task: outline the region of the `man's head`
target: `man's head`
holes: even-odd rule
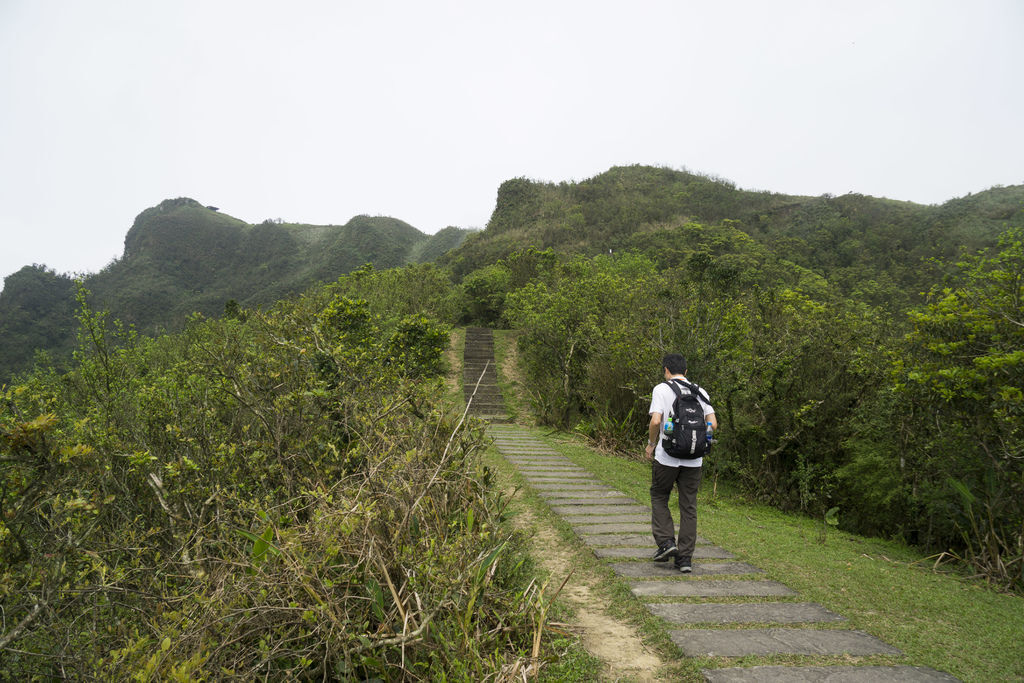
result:
[[[670,375],[685,375],[687,368],[687,363],[685,358],[680,354],[667,354],[663,359],[662,365],[665,370],[667,370]]]

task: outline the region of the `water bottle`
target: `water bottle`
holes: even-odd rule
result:
[[[666,419],[664,426],[664,433],[667,435],[671,435],[674,429],[673,420],[671,416]]]
[[[713,431],[711,423],[707,421],[706,426],[706,438],[709,448],[712,443],[713,437]]]

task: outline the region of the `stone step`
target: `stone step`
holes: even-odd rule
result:
[[[701,671],[707,683],[947,683],[959,681],[949,674],[922,667],[902,666],[849,666],[845,665],[827,666],[786,666],[771,665],[746,668],[726,668]]]
[[[773,581],[741,580],[696,580],[679,582],[661,581],[640,581],[631,583],[631,592],[640,597],[781,597],[789,597],[797,595],[794,591],[783,584]]]
[[[735,576],[757,574],[764,574],[763,570],[743,562],[693,562],[692,567],[692,572],[688,574],[682,574],[675,567],[672,561],[666,562],[621,562],[608,564],[610,568],[618,575],[630,578],[653,578],[685,580],[689,577],[712,576]]]
[[[642,547],[600,547],[594,548],[594,555],[602,559],[621,559],[649,561],[654,551],[653,540],[649,540],[649,545]],[[693,555],[693,559],[735,559],[734,554],[715,546],[696,546]]]
[[[601,524],[646,524],[650,530],[651,516],[649,509],[644,514],[601,514],[597,515],[591,514],[575,514],[562,516],[562,520],[572,525]]]
[[[850,630],[826,630],[783,628],[763,629],[691,629],[670,631],[669,635],[687,656],[740,657],[754,655],[759,656],[778,655],[842,655],[859,656],[882,655],[902,655],[901,651],[866,633]]]
[[[561,507],[572,506],[582,506],[586,507],[593,506],[617,506],[626,507],[635,504],[633,500],[623,496],[618,498],[610,497],[603,498],[599,497],[572,498],[568,497],[558,497],[550,498],[546,500],[549,506],[557,506]]]
[[[726,624],[759,623],[766,624],[813,623],[845,621],[845,618],[815,603],[781,602],[760,603],[647,603],[647,608],[650,612],[672,623],[681,624],[715,623]]]
[[[581,535],[582,540],[588,545],[595,546],[609,546],[632,547],[648,544],[649,550],[647,554],[649,556],[653,553],[654,547],[654,542],[653,537],[649,529],[646,534],[585,534]],[[696,542],[696,546],[705,545],[710,545],[708,541],[698,535]]]
[[[595,514],[630,514],[643,513],[650,514],[649,509],[639,505],[628,506],[622,505],[595,505],[585,508],[587,512]],[[572,515],[576,515],[580,514],[581,510],[578,506],[560,505],[551,505],[551,509],[555,514],[564,515],[568,514]]]
[[[622,495],[617,491],[613,489],[598,490],[592,489],[578,491],[539,491],[538,495],[547,500],[554,499],[574,499],[578,498],[597,499],[608,499],[617,498]]]
[[[539,471],[541,472],[523,473],[528,479],[537,481],[550,480],[554,483],[562,482],[569,483],[579,483],[583,481],[590,482],[600,482],[592,474],[586,471],[578,472],[569,472]]]
[[[586,535],[611,534],[645,534],[650,536],[652,529],[650,519],[644,521],[629,523],[606,523],[574,525],[573,529],[577,534]]]

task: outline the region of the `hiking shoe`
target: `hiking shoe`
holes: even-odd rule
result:
[[[674,544],[669,543],[659,547],[652,558],[653,561],[658,562],[664,562],[676,554],[677,548]]]
[[[676,565],[677,570],[682,573],[686,574],[692,572],[692,568],[691,561],[687,560],[683,561],[677,560]]]

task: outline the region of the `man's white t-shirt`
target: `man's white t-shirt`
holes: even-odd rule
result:
[[[675,399],[675,394],[670,386],[663,381],[655,387],[652,393],[652,398],[648,414],[658,413],[662,414],[662,425],[664,425],[665,418],[672,414],[672,409]],[[655,460],[663,465],[674,467],[702,467],[703,458],[685,460],[669,456],[665,451],[662,445],[663,432],[659,432],[659,437],[655,452]],[[706,421],[707,416],[714,413],[708,394],[703,388],[699,388],[698,400],[704,411]]]

